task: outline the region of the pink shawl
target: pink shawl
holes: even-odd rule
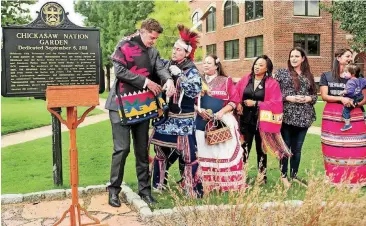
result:
[[[291,156],[291,153],[283,140],[280,132],[282,123],[283,109],[282,95],[279,84],[276,80],[271,77],[267,77],[265,81],[265,94],[264,101],[259,102],[259,130],[261,135],[262,141],[262,148],[265,153],[269,152],[275,155],[279,160],[283,157],[287,157]],[[243,96],[244,90],[248,84],[250,79],[250,75],[246,75],[237,83],[236,88],[240,96],[241,104],[243,101]]]

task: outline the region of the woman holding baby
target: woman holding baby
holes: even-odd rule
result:
[[[196,108],[197,115],[196,124],[197,155],[199,163],[199,170],[203,184],[204,191],[219,190],[217,191],[239,190],[246,184],[243,177],[243,150],[241,146],[239,129],[238,124],[232,112],[236,107],[240,99],[237,93],[234,85],[232,79],[225,74],[221,63],[218,57],[214,55],[208,55],[204,60],[203,69],[204,73],[202,77],[203,91],[198,101]],[[208,144],[205,137],[205,130],[213,126],[220,126],[221,122],[229,128],[232,138],[224,142],[213,145]]]
[[[330,182],[334,184],[345,183],[351,185],[359,184],[366,185],[366,126],[363,118],[363,114],[360,108],[354,108],[350,113],[350,122],[353,124],[351,129],[344,131],[341,130],[344,125],[344,120],[342,116],[343,107],[354,107],[353,99],[340,95],[345,88],[347,80],[343,75],[346,67],[352,60],[352,51],[349,49],[340,49],[335,52],[332,71],[323,73],[320,80],[320,90],[322,98],[326,103],[323,113],[321,138],[322,142],[322,150],[324,158],[324,163],[326,174],[329,178]],[[366,102],[366,98],[357,104],[362,107]],[[366,88],[361,92],[366,96]]]

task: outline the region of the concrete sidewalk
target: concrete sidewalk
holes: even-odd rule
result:
[[[33,203],[6,204],[1,206],[2,209],[1,214],[1,226],[50,226],[57,222],[65,211],[71,206],[71,199],[67,199],[65,200],[45,201]],[[136,226],[141,226],[145,225],[139,218],[137,213],[131,210],[130,206],[123,203],[121,207],[117,208],[109,206],[107,202],[108,198],[108,192],[105,192],[85,197],[79,198],[79,202],[82,207],[88,210],[88,213],[102,222],[100,223],[106,223],[111,226],[123,225]],[[82,224],[94,222],[85,216],[85,214],[81,214]],[[61,222],[60,226],[70,225],[69,215]]]
[[[29,130],[13,133],[6,135],[1,136],[1,147],[5,147],[16,144],[22,143],[33,140],[53,135],[52,134],[52,125],[46,126]],[[79,127],[82,127],[97,123],[102,121],[109,120],[108,110],[104,109],[105,99],[99,98],[100,104],[96,108],[103,110],[106,113],[97,115],[86,117],[83,123],[80,124]],[[309,128],[308,133],[312,134],[321,135],[321,128],[313,126]],[[66,126],[62,125],[61,131],[68,131]]]
[[[18,132],[2,136],[1,139],[1,147],[6,147],[12,145],[18,144],[52,135],[52,127],[50,126],[45,126],[39,128]],[[86,118],[83,123],[80,124],[78,128],[86,126],[97,123],[102,121],[109,120],[109,117],[108,112],[104,114],[97,115],[91,116]],[[320,135],[321,133],[321,129],[322,128],[313,126],[309,128],[308,133],[311,134]],[[62,124],[62,129],[61,127],[62,132],[67,131],[68,131],[67,127],[63,125]]]
[[[307,133],[318,135],[320,136],[321,134],[321,127],[310,126],[312,127],[309,128]]]

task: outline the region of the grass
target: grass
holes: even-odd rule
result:
[[[58,188],[53,185],[52,172],[52,168],[51,137],[47,137],[21,144],[10,146],[2,149],[2,193],[27,193]],[[109,179],[111,156],[113,149],[111,129],[109,121],[107,120],[96,124],[85,127],[79,128],[77,136],[79,155],[79,186],[84,186],[98,184],[105,184]],[[299,175],[301,177],[307,177],[306,173],[311,169],[314,168],[316,172],[324,172],[320,140],[320,136],[308,134],[306,138],[302,153],[302,160]],[[279,179],[280,174],[277,160],[271,156],[268,157],[268,184],[261,187],[266,191],[270,191],[274,189]],[[137,189],[137,183],[135,167],[135,159],[132,151],[128,158],[125,168],[125,176],[124,180],[135,192]],[[63,164],[64,188],[69,188],[69,157],[68,152],[69,142],[68,133],[64,132],[62,137],[63,157]],[[153,194],[158,198],[159,204],[156,208],[168,208],[174,206],[174,201],[171,195],[164,193],[162,194]],[[306,193],[305,189],[295,184],[288,192],[288,199],[303,199]],[[251,181],[256,177],[257,173],[256,168],[256,152],[252,149],[249,161],[250,168],[248,176]],[[180,179],[177,164],[170,169],[170,184],[173,189],[177,188],[174,181]],[[315,105],[318,120],[313,125],[320,125],[322,111],[325,103],[319,102]],[[217,203],[228,203],[228,195],[224,195],[216,200]],[[17,98],[20,103],[27,102],[26,98]],[[33,101],[39,105],[46,104],[42,101]],[[105,92],[100,98],[108,97],[108,93]]]
[[[52,174],[52,146],[51,137],[47,137],[32,141],[3,148],[1,153],[2,161],[2,194],[26,193],[54,189]],[[83,186],[99,184],[105,184],[109,179],[111,156],[113,150],[111,129],[109,121],[107,120],[96,124],[80,128],[78,130],[77,136],[79,156],[79,186]],[[317,172],[324,172],[320,143],[320,136],[308,134],[302,152],[302,160],[299,175],[301,177],[306,177],[306,171],[314,167]],[[124,181],[135,191],[137,191],[137,183],[135,167],[135,161],[132,148],[125,167],[125,176]],[[268,184],[262,187],[270,191],[278,180],[280,175],[278,161],[271,156],[268,157]],[[68,132],[62,133],[63,161],[63,166],[64,188],[69,187],[69,157],[68,153],[69,141]],[[158,208],[165,208],[172,207],[173,203],[173,198],[164,194],[153,194],[158,198],[159,202]],[[249,162],[252,167],[249,171],[249,178],[256,178],[256,152],[252,149]],[[290,192],[291,199],[301,199],[306,191],[302,188],[294,186]],[[177,163],[170,170],[172,188],[175,186],[175,180],[179,179]]]
[[[4,135],[29,129],[37,128],[51,124],[51,120],[50,113],[46,109],[46,102],[42,100],[23,98],[7,98],[1,97],[1,105],[2,109],[1,112],[2,116],[1,121],[2,126],[1,129],[1,134]],[[320,127],[321,123],[322,113],[324,108],[325,102],[317,102],[315,109],[317,118],[313,125]],[[88,116],[95,115],[103,113],[104,112],[98,109],[94,109]],[[78,112],[79,118],[86,109],[86,107],[81,107]],[[106,99],[109,93],[105,92],[99,97]],[[62,113],[63,118],[67,117],[65,109]],[[24,111],[25,108],[28,111]]]
[[[194,199],[181,198],[175,191],[170,191],[170,195],[174,198],[174,213],[170,214],[163,214],[152,218],[149,222],[153,225],[201,225],[205,226],[218,225],[304,225],[365,225],[366,201],[365,190],[359,186],[351,189],[344,184],[341,184],[335,187],[326,182],[323,175],[316,175],[313,171],[309,173],[308,186],[302,201],[286,202],[289,198],[289,194],[292,188],[286,189],[278,182],[270,191],[257,183],[248,191],[244,190],[237,192],[229,192],[222,194],[207,195],[198,201]],[[226,203],[220,202],[217,201],[224,197],[227,199]],[[264,203],[266,198],[273,202],[268,203]]]
[[[326,103],[327,102],[317,102],[314,106],[316,114],[316,121],[314,121],[312,125],[314,126],[321,127],[322,116],[323,114],[324,107]]]
[[[302,152],[302,157],[298,176],[301,178],[307,178],[307,175],[312,168],[316,173],[324,174],[323,157],[321,150],[320,136],[309,134],[306,137]],[[264,193],[274,190],[280,180],[279,162],[273,156],[269,155],[268,157],[267,174],[267,184],[260,187]],[[298,184],[294,183],[287,193],[287,198],[290,200],[302,200],[306,194],[306,189]],[[257,176],[256,161],[256,151],[252,148],[249,158],[249,164],[248,181],[250,185],[254,185],[254,180]],[[156,208],[169,208],[174,206],[174,201],[171,195],[168,195],[170,191],[166,191],[161,194],[158,193],[154,194],[158,199],[159,202]],[[170,169],[169,175],[171,176],[169,185],[173,191],[176,191],[176,185],[174,181],[179,180],[179,172],[175,163],[175,168]],[[219,197],[214,197],[214,204],[228,204],[228,192]],[[271,197],[270,196],[262,195],[263,201],[269,201]],[[201,200],[197,202],[201,205]]]
[[[54,189],[52,174],[52,144],[51,137],[47,137],[32,141],[3,148],[1,153],[2,161],[2,193],[25,193],[45,190]],[[110,163],[112,150],[112,139],[110,123],[108,120],[102,122],[77,129],[77,144],[79,152],[79,164],[80,186],[100,184],[105,184],[109,178]],[[68,154],[69,141],[68,132],[62,132],[63,162],[63,175],[65,187],[69,187],[69,152]],[[125,169],[133,169],[133,165],[130,160]],[[126,179],[132,180],[132,176],[126,172]]]
[[[166,215],[156,221],[161,225],[297,225],[365,225],[366,203],[365,189],[332,188],[324,182],[323,177],[324,171],[319,136],[308,134],[302,152],[302,161],[300,167],[299,177],[307,177],[309,184],[308,189],[294,185],[288,191],[279,185],[279,176],[278,161],[270,156],[268,160],[268,184],[263,186],[254,184],[250,192],[231,192],[217,195],[212,194],[199,201],[195,200],[185,199],[183,195],[168,191],[161,195],[153,194],[158,198],[159,204],[156,208],[170,208],[175,206],[178,213],[173,216]],[[25,143],[11,146],[2,149],[2,184],[2,194],[35,192],[54,188],[52,180],[52,168],[51,137],[47,137]],[[96,124],[84,127],[78,129],[79,171],[79,186],[85,186],[95,184],[103,184],[108,182],[112,149],[112,138],[110,125],[108,120]],[[125,182],[136,192],[137,185],[134,156],[130,153],[125,168]],[[67,133],[63,133],[63,151],[64,188],[68,188],[69,178],[68,148],[69,144]],[[270,200],[281,203],[285,200],[298,199],[303,200],[303,206],[296,208],[284,205],[262,207],[263,201]],[[256,155],[253,149],[250,156],[250,162],[249,179],[255,178],[256,174],[255,161]],[[178,178],[178,170],[176,165],[170,170],[171,178]],[[203,212],[199,205],[211,205],[212,209]],[[250,205],[256,202],[260,205]],[[216,204],[230,204],[225,206]],[[321,206],[324,200],[325,204]]]
[[[107,99],[107,98],[109,94],[109,92],[105,91],[103,91],[105,92],[99,95],[101,97],[99,98]]]
[[[11,133],[40,127],[52,124],[51,123],[51,113],[47,111],[46,104],[45,100],[22,98],[7,98],[1,97],[1,126],[1,134],[3,135]],[[93,111],[88,114],[88,116],[93,115],[100,114],[104,112],[98,109],[94,109]],[[78,115],[81,116],[83,112],[88,108],[85,107],[79,107],[78,110]],[[62,114],[63,118],[66,118],[66,110],[63,109]]]

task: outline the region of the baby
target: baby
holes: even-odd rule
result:
[[[363,100],[364,96],[361,91],[366,87],[366,79],[364,78],[357,78],[360,70],[358,66],[352,63],[345,67],[344,72],[341,76],[343,78],[349,79],[346,84],[345,90],[341,91],[339,95],[345,96],[350,98],[353,99],[353,103],[356,108],[357,106],[358,108],[358,103]],[[350,113],[351,111],[354,107],[348,107],[344,106],[343,108],[342,115],[343,119],[344,117],[345,124],[341,130],[342,131],[346,131],[352,128],[352,126],[350,122]],[[360,106],[362,110],[364,115],[364,119],[366,120],[366,115],[363,106]]]

